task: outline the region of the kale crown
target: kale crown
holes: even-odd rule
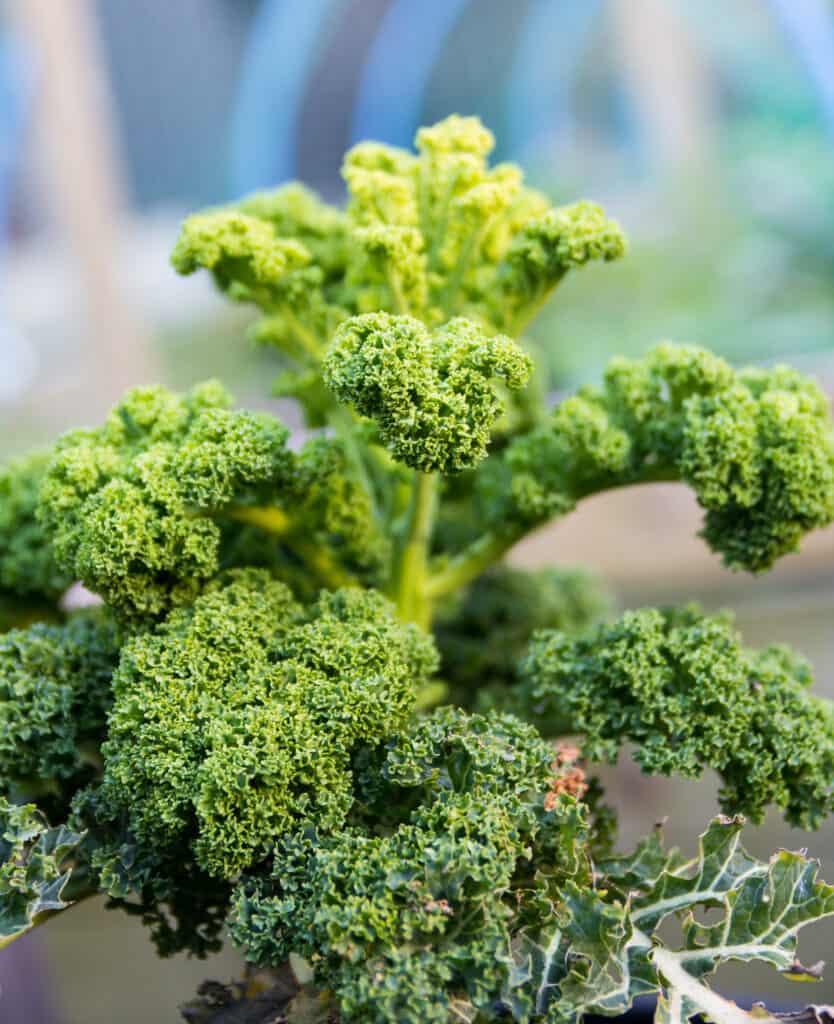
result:
[[[416,470],[449,474],[473,467],[487,455],[491,434],[504,408],[492,380],[503,380],[512,390],[525,386],[532,367],[530,358],[511,338],[486,334],[478,325],[458,316],[431,334],[421,322],[411,317],[376,313],[351,318],[339,326],[322,365],[325,381],[339,401],[353,405],[360,414],[376,419],[381,440],[389,446],[395,459]]]
[[[703,1016],[722,1024],[776,1023],[764,1007],[747,1014],[709,988],[707,977],[729,960],[764,961],[793,977],[814,977],[795,956],[799,928],[834,913],[834,893],[803,853],[754,859],[740,846],[741,813],[758,822],[773,805],[792,823],[816,828],[834,806],[834,710],[813,692],[810,666],[784,647],[746,648],[728,618],[690,608],[629,610],[613,623],[605,587],[582,569],[518,570],[502,559],[526,534],[606,489],[662,480],[688,484],[705,512],[703,536],[729,567],[761,572],[834,517],[834,436],[828,400],[813,381],[788,368],[737,369],[704,349],[664,342],[637,360],[613,359],[601,381],[549,408],[525,327],[569,271],[624,255],[623,231],[590,201],[555,208],[510,164],[489,165],[493,136],[477,119],[454,116],[417,133],[415,152],[366,141],[345,155],[343,210],[294,183],[186,219],[171,259],[183,275],[206,269],[224,294],[261,311],[251,333],[281,364],[275,391],[298,400],[310,436],[295,436],[273,413],[239,411],[217,381],[178,394],[160,386],[130,390],[100,426],[70,431],[51,450],[8,463],[0,479],[0,947],[97,892],[148,925],[160,954],[216,952],[227,933],[250,963],[246,982],[227,991],[213,987],[183,1012],[191,1022],[249,1018],[375,1024],[572,1022],[626,1012],[637,997],[656,993],[661,1024]],[[592,766],[615,759],[626,743],[646,773],[719,776],[722,810],[687,860],[652,834],[629,857],[614,853],[615,818]],[[69,612],[66,591],[77,583],[95,607]]]

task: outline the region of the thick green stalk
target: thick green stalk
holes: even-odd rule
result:
[[[431,624],[431,602],[426,591],[431,540],[437,503],[436,480],[434,475],[419,472],[415,474],[403,541],[392,578],[392,595],[402,620],[416,623],[427,630]]]
[[[314,366],[320,363],[322,355],[322,346],[317,336],[302,323],[288,304],[281,304],[281,311],[290,325],[300,345],[310,358]]]
[[[396,312],[400,315],[408,315],[409,311],[408,304],[405,298],[400,277],[397,271],[389,267],[386,275]]]
[[[520,310],[507,329],[507,333],[514,338],[520,338],[523,333],[532,321],[536,318],[543,307],[549,300],[554,292],[565,276],[566,271],[562,271],[555,278],[540,289],[538,295]]]

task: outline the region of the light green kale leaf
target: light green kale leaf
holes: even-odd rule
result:
[[[642,842],[632,857],[597,864],[597,891],[569,891],[558,921],[536,935],[528,936],[518,953],[529,966],[536,994],[534,1020],[554,1021],[575,1020],[587,1013],[613,1015],[628,1010],[636,996],[655,991],[659,996],[657,1024],[682,1024],[701,1012],[718,1024],[745,1024],[773,1018],[762,1006],[748,1013],[712,990],[705,979],[727,961],[766,962],[791,978],[807,980],[817,976],[817,968],[805,969],[796,961],[797,936],[803,926],[834,914],[834,888],[817,880],[818,864],[800,853],[778,852],[767,863],[751,857],[739,843],[743,818],[713,820],[700,842],[698,856],[685,861],[677,851],[664,852],[660,831]],[[671,946],[657,933],[665,920],[675,915],[682,925],[682,942]],[[720,919],[708,925],[698,922],[699,911],[717,907]]]
[[[39,515],[61,566],[106,600],[121,618],[139,625],[162,618],[171,608],[188,604],[220,569],[254,565],[269,568],[291,581],[304,596],[325,586],[382,583],[389,566],[390,542],[383,533],[371,491],[345,440],[316,436],[298,454],[288,448],[288,428],[272,415],[229,409],[231,399],[217,382],[208,381],[181,395],[159,387],[133,389],[116,405],[101,428],[71,431],[58,442],[40,493]]]
[[[354,261],[348,281],[358,312],[383,310],[412,314],[430,324],[441,323],[456,315],[463,315],[516,336],[569,269],[594,259],[612,260],[625,254],[625,241],[620,227],[592,203],[578,203],[570,207],[552,208],[544,195],[524,186],[521,169],[511,164],[487,165],[495,139],[477,118],[453,116],[417,132],[415,153],[372,142],[359,144],[346,155],[343,171],[350,197],[347,213],[353,237],[365,259]]]
[[[71,905],[72,900],[64,896],[72,874],[72,858],[84,836],[64,826],[51,828],[33,805],[13,805],[0,796],[0,948],[10,943],[51,915]]]
[[[342,825],[353,802],[352,755],[356,747],[377,745],[404,727],[419,689],[437,666],[431,638],[394,618],[392,608],[377,592],[354,589],[322,594],[312,606],[301,607],[286,586],[259,569],[222,573],[190,606],[175,610],[153,630],[138,634],[125,645],[113,679],[114,703],[109,720],[109,736],[103,747],[105,770],[95,812],[105,819],[126,818],[134,840],[162,856],[188,853],[205,873],[227,879],[264,856],[282,835],[308,822],[329,829]]]
[[[185,275],[204,267],[231,298],[256,304],[266,315],[255,331],[255,337],[276,347],[303,365],[315,366],[330,335],[342,318],[367,313],[409,314],[434,327],[462,314],[484,325],[489,334],[502,331],[517,335],[568,271],[592,260],[615,260],[625,253],[623,231],[594,204],[583,202],[555,209],[542,194],[524,186],[522,170],[511,164],[488,165],[495,138],[476,118],[453,116],[416,133],[416,153],[375,142],[362,142],[347,152],[342,169],[350,198],[344,212],[322,202],[313,192],[295,183],[250,196],[234,204],[193,216],[185,222],[171,258],[176,269]]]
[[[251,197],[236,208],[220,209],[194,215],[185,222],[172,254],[172,263],[180,274],[190,274],[202,268],[210,271],[218,287],[236,301],[254,303],[267,314],[253,330],[253,336],[258,343],[272,344],[302,364],[316,363],[322,340],[347,312],[329,301],[325,292],[328,278],[327,262],[330,249],[342,250],[339,215],[333,210],[323,218],[322,231],[334,231],[332,245],[320,238],[317,246],[305,220],[284,216],[283,209],[292,197],[285,189],[272,195],[262,194]],[[308,194],[307,203],[311,216],[317,203],[325,211],[329,209]],[[280,237],[275,232],[282,228],[295,237]],[[341,261],[337,256],[332,262],[337,269]]]
[[[230,411],[230,398],[217,382],[206,382],[181,397],[158,386],[130,390],[99,429],[72,431],[59,440],[41,491],[39,515],[53,543],[57,561],[126,618],[158,617],[170,607],[193,599],[207,579],[217,572],[221,534],[210,514],[237,499],[245,501],[264,488],[278,487],[291,473],[291,455],[286,446],[288,431],[280,422],[264,414]]]

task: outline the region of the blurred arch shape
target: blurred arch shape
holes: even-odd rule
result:
[[[352,142],[368,138],[379,139],[391,144],[409,147],[420,124],[423,101],[434,67],[449,33],[468,6],[476,0],[392,0],[382,20],[368,55],[357,94],[352,126]]]
[[[351,0],[262,0],[251,26],[232,131],[232,186],[236,195],[291,178],[298,173],[297,142],[302,126],[298,123],[310,79],[331,27],[342,13],[349,13]],[[640,6],[608,0],[513,0],[521,25],[504,90],[503,147],[511,156],[531,161],[558,140],[569,144],[575,136],[576,120],[570,94],[595,33],[624,9],[639,18]],[[349,106],[352,141],[373,137],[394,144],[409,145],[422,119],[426,96],[447,40],[464,14],[471,13],[484,0],[390,0],[381,17],[360,71],[356,95],[336,98]],[[767,0],[762,8],[794,46],[828,127],[834,132],[834,11],[826,0]],[[616,81],[617,102],[626,110],[625,130],[619,134],[618,145],[630,149],[649,143],[658,125],[643,122],[654,104],[635,100],[633,81]],[[698,16],[695,0],[662,0],[669,5],[669,17]],[[732,0],[721,5],[730,21],[734,19]],[[479,97],[472,96],[470,106],[459,113],[477,111]],[[625,43],[616,28],[613,37],[621,47]],[[622,61],[616,70],[616,80],[625,73]],[[651,88],[662,90],[665,83],[656,81]],[[459,97],[450,106],[466,107]]]
[[[336,16],[345,0],[263,0],[253,20],[245,55],[238,100],[232,126],[232,188],[236,196],[294,177],[296,171],[296,145],[299,115],[310,69],[329,20]]]
[[[5,256],[10,228],[10,212],[14,176],[17,168],[33,87],[32,63],[23,43],[16,34],[8,32],[0,40],[0,267]],[[38,362],[33,346],[0,310],[0,403],[16,401],[25,391],[36,374]]]
[[[558,4],[551,0],[532,0],[521,31],[506,92],[506,119],[509,151],[518,159],[525,159],[528,153],[544,147],[557,133],[568,142],[574,135],[573,113],[570,104],[570,89],[579,67],[585,47],[604,8],[604,0],[571,0]],[[558,16],[559,32],[552,32],[553,21]]]
[[[813,83],[824,122],[829,135],[834,139],[834,7],[829,0],[769,0],[769,5],[797,50],[808,75]]]

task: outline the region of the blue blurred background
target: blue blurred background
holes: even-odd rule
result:
[[[190,210],[296,177],[339,201],[341,153],[361,137],[409,145],[417,126],[455,112],[480,115],[498,136],[497,158],[522,161],[534,182],[559,200],[593,197],[625,224],[633,250],[622,264],[591,269],[568,280],[534,330],[546,348],[552,388],[560,391],[595,376],[612,352],[638,353],[660,338],[705,343],[734,361],[791,359],[834,389],[834,2],[827,0],[169,0],[0,0],[0,457],[48,440],[67,427],[95,421],[129,384],[157,379],[176,387],[209,375],[223,375],[244,402],[266,405],[264,356],[242,341],[246,312],[225,308],[204,281],[180,281],[166,260],[180,218]],[[608,575],[624,604],[698,597],[707,605],[733,604],[746,640],[793,642],[816,661],[820,689],[834,696],[834,533],[825,530],[767,579],[751,581],[724,572],[693,537],[699,517],[686,493],[658,486],[604,497],[521,547],[519,562],[586,561]],[[14,1024],[94,1024],[177,1020],[176,1007],[206,975],[225,979],[240,966],[232,952],[208,964],[155,960],[139,924],[86,905],[0,957],[0,1020]],[[626,760],[610,782],[627,841],[665,814],[673,837],[688,843],[715,809],[713,780],[684,785],[642,780]],[[750,835],[757,853],[780,845],[812,847],[834,879],[834,829],[812,836],[790,831],[775,819]],[[834,1001],[834,981],[798,996],[770,973],[727,973],[722,985],[779,1001]],[[824,956],[832,945],[830,926],[811,941],[805,957]]]

